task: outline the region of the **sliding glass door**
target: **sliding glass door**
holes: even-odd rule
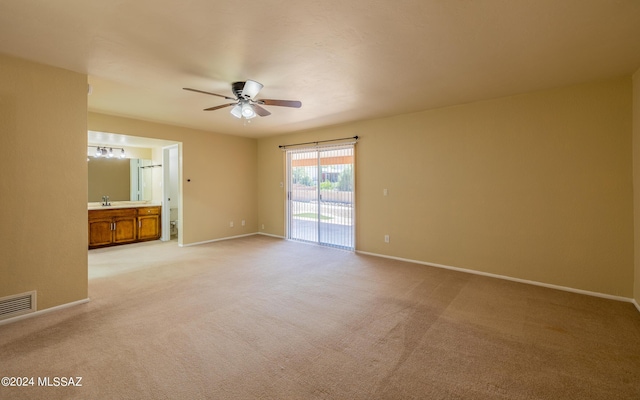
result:
[[[287,206],[288,238],[352,250],[355,246],[354,232],[355,201],[354,162],[354,145],[330,146],[311,149],[287,150],[288,197]]]

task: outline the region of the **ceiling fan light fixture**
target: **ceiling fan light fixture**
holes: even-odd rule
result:
[[[242,112],[242,116],[247,119],[255,118],[256,114],[252,106],[247,102],[246,102],[241,105]]]
[[[241,118],[242,116],[242,107],[238,104],[236,104],[232,109],[230,112],[233,116],[237,118]]]
[[[241,94],[244,97],[254,98],[263,87],[264,86],[260,83],[252,80],[246,80],[248,81],[244,82],[243,88]]]

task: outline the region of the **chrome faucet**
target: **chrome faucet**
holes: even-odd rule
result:
[[[104,195],[106,196],[102,196],[102,206],[110,206],[109,197],[109,196]]]

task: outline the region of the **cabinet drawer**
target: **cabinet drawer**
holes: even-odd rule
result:
[[[96,210],[89,210],[88,217],[90,220],[107,218],[118,217],[128,217],[133,216],[134,218],[137,214],[136,209],[132,208],[125,208],[123,209]]]
[[[138,209],[138,216],[149,215],[159,215],[160,213],[160,207],[141,207],[139,208]]]

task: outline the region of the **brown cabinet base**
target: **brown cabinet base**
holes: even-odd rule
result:
[[[159,239],[161,234],[161,224],[160,220],[161,210],[160,206],[152,207],[88,210],[88,249]]]

